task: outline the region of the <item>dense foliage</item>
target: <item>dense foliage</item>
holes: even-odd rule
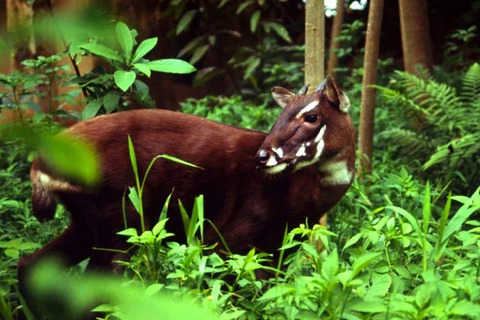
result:
[[[167,202],[157,224],[150,230],[127,229],[119,233],[138,250],[131,260],[119,262],[126,267],[125,277],[116,280],[80,274],[81,266],[72,269],[69,278],[49,266],[37,273],[35,287],[53,317],[63,316],[57,312],[77,311],[95,301],[109,302],[96,308],[104,318],[137,319],[156,318],[161,314],[179,318],[264,319],[421,319],[441,318],[478,319],[480,311],[480,224],[477,219],[480,208],[478,127],[480,110],[480,72],[478,64],[467,64],[455,80],[446,84],[430,75],[420,78],[400,72],[389,73],[389,60],[381,63],[381,107],[377,112],[376,154],[373,173],[356,180],[342,202],[329,212],[329,230],[308,221],[285,232],[279,265],[271,265],[271,254],[252,251],[244,256],[233,253],[222,255],[211,250],[216,245],[201,243],[203,225],[210,222],[204,218],[202,197],[197,198],[193,212],[182,212],[187,243],[170,242],[165,224],[169,214]],[[42,225],[31,215],[30,188],[28,173],[30,150],[16,139],[5,139],[0,150],[0,317],[15,320],[24,311],[17,290],[16,265],[20,256],[31,252],[49,240],[63,228],[68,215],[59,207],[55,221]],[[128,109],[132,100],[151,106],[148,88],[137,78],[152,71],[192,71],[187,65],[177,61],[174,66],[144,59],[145,52],[156,44],[155,39],[147,39],[135,48],[135,33],[123,24],[117,24],[116,34],[119,45],[114,50],[103,44],[80,44],[74,48],[83,54],[92,53],[106,60],[109,67],[68,81],[79,84],[88,92],[89,103],[80,118]],[[239,126],[267,130],[279,112],[266,97],[262,105],[249,101],[246,96],[210,97],[183,102],[182,111]],[[67,80],[48,76],[56,57],[24,62],[39,75],[15,74],[0,78],[7,91],[2,107],[21,110],[29,107],[26,96],[43,95],[35,89],[40,85]],[[302,77],[300,68],[284,63],[279,55],[257,72],[273,84],[283,81],[285,71],[289,73],[291,82],[296,85]],[[54,111],[43,113],[37,108],[36,117],[22,120],[25,126],[56,131]],[[361,69],[355,68],[343,87],[353,102],[359,101]],[[141,203],[139,186],[132,186],[129,200]],[[284,32],[270,24],[270,31],[275,39]],[[351,24],[343,36],[358,32],[358,24]],[[47,138],[36,145],[55,148]],[[189,25],[182,14],[184,27],[177,27],[178,34]],[[299,53],[297,47],[275,51]],[[319,251],[316,246],[319,239],[325,248]],[[357,123],[358,108],[352,112]],[[256,29],[255,14],[255,10],[251,20]],[[194,303],[202,308],[189,310]],[[67,96],[47,99],[71,99]],[[135,157],[133,144],[130,157]],[[353,52],[344,48],[345,55]]]

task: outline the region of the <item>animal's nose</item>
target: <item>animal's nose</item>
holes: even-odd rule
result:
[[[269,151],[262,149],[257,152],[256,158],[258,163],[263,165],[267,163],[271,156],[271,154]]]

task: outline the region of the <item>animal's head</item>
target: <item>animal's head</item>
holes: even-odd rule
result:
[[[274,174],[286,171],[296,171],[300,169],[329,159],[345,152],[354,152],[354,145],[355,141],[353,124],[348,113],[350,102],[348,98],[332,78],[328,77],[311,93],[307,95],[308,85],[304,86],[297,95],[286,89],[277,86],[272,89],[272,94],[277,103],[284,109],[269,133],[256,155],[258,167],[263,169],[270,174]]]

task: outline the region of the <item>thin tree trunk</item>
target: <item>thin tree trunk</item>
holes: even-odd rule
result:
[[[324,65],[325,57],[325,27],[324,0],[307,0],[306,3],[305,38],[305,83],[312,84],[311,88],[319,84],[325,78],[325,69]]]
[[[333,19],[330,41],[327,68],[327,74],[331,76],[336,79],[336,72],[334,71],[338,64],[338,57],[335,52],[340,46],[340,41],[335,41],[335,38],[340,35],[342,25],[344,20],[345,2],[344,0],[337,0],[336,13],[335,17]]]
[[[325,25],[324,2],[323,0],[306,0],[305,37],[305,83],[311,84],[310,88],[314,88],[316,86],[325,78]],[[327,217],[325,214],[318,223],[326,227],[327,223]],[[320,251],[323,247],[322,241],[317,241],[316,246]]]
[[[35,52],[34,38],[32,26],[33,20],[33,12],[32,5],[27,3],[25,0],[6,0],[7,22],[7,30],[13,35],[14,42],[12,50],[14,50],[13,54],[13,58],[10,62],[10,71],[22,69],[21,61],[32,58]]]
[[[426,0],[399,0],[399,7],[401,28],[402,46],[404,63],[404,67],[407,72],[418,75],[416,68],[419,65],[431,71],[432,69],[432,55],[431,42],[429,30],[428,9]]]
[[[360,165],[358,174],[366,173],[370,173],[372,168],[373,140],[374,115],[375,107],[375,89],[370,86],[376,83],[377,62],[379,54],[381,27],[383,14],[384,0],[372,0],[370,4],[366,37],[364,65],[364,75],[362,85],[361,110],[360,115],[359,143],[360,157]]]

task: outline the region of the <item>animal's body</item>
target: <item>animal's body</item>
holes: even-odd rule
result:
[[[278,87],[273,89],[274,98],[285,108],[269,134],[225,125],[190,115],[161,110],[139,110],[101,116],[75,125],[63,133],[81,137],[92,143],[99,156],[101,172],[100,185],[90,189],[80,182],[72,180],[46,165],[40,157],[34,160],[31,170],[33,189],[32,203],[35,215],[40,219],[52,219],[57,202],[61,202],[71,214],[71,224],[64,233],[40,250],[19,260],[19,272],[21,289],[24,275],[35,262],[48,255],[58,255],[70,266],[90,257],[89,269],[115,269],[114,260],[119,257],[115,252],[91,249],[96,247],[126,250],[125,238],[115,234],[124,228],[122,214],[122,198],[127,187],[136,185],[129,157],[127,137],[132,137],[140,174],[143,175],[152,158],[161,154],[168,154],[198,165],[200,169],[161,159],[157,161],[148,175],[143,199],[147,229],[156,223],[166,198],[174,189],[168,216],[167,230],[179,236],[183,235],[183,227],[176,199],[181,199],[188,211],[196,195],[203,194],[205,198],[205,216],[215,223],[232,252],[246,253],[252,246],[267,252],[274,252],[280,245],[287,223],[291,228],[308,219],[313,224],[340,200],[352,183],[354,168],[355,140],[352,122],[347,112],[349,105],[348,99],[333,80],[327,79],[315,92],[297,95]],[[139,227],[139,217],[130,204],[127,208],[129,226]],[[212,228],[207,228],[205,242],[210,244],[219,240]]]

